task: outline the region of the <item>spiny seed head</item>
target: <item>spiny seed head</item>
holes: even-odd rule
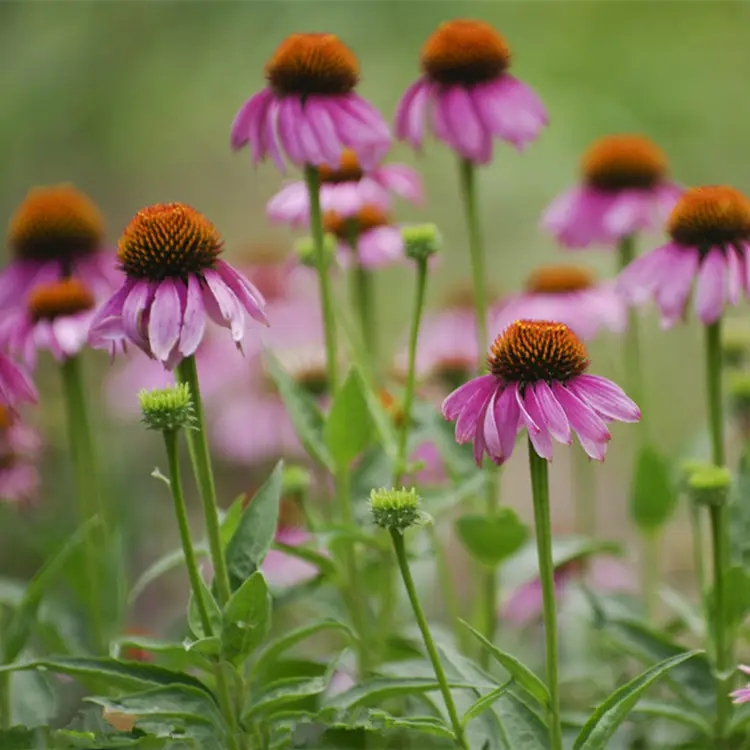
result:
[[[93,294],[81,280],[72,277],[54,282],[39,285],[33,288],[29,295],[27,306],[29,313],[34,321],[51,320],[59,317],[75,315],[93,309],[95,302]]]
[[[706,186],[687,190],[680,198],[670,214],[667,227],[670,235],[674,241],[687,246],[697,247],[706,250],[713,246],[750,240],[750,202],[743,193],[729,186]]]
[[[293,95],[303,97],[311,95],[335,95],[346,94],[353,90],[359,79],[359,64],[355,54],[332,33],[298,33],[287,37],[278,47],[266,65],[266,77],[273,91],[280,96]]]
[[[294,245],[294,252],[297,256],[301,264],[310,267],[317,267],[318,263],[316,245],[311,237],[303,237],[296,241]],[[328,233],[324,235],[323,248],[323,254],[324,266],[327,268],[334,264],[336,256],[336,238],[332,235]]]
[[[667,171],[667,159],[662,150],[646,137],[632,134],[607,135],[594,142],[584,153],[581,164],[582,173],[587,184],[605,191],[617,191],[627,189],[650,189],[664,179]]]
[[[304,467],[297,465],[285,465],[283,469],[282,480],[282,496],[297,496],[305,494],[308,490],[312,482],[312,478],[309,470]]]
[[[401,532],[410,527],[423,523],[425,519],[419,508],[419,498],[415,488],[388,489],[384,488],[372,490],[370,498],[370,505],[374,521],[378,526],[393,531]]]
[[[334,169],[326,165],[319,165],[319,176],[321,183],[334,183],[357,182],[363,177],[363,171],[360,165],[355,152],[347,148],[342,151],[340,163],[338,167]]]
[[[364,205],[354,217],[343,217],[333,211],[326,212],[323,217],[324,230],[334,235],[343,241],[348,241],[354,233],[358,235],[375,228],[390,224],[390,219],[384,211],[372,205]]]
[[[159,203],[140,210],[126,228],[119,242],[117,255],[122,269],[129,277],[160,281],[166,278],[185,278],[192,274],[198,274],[213,266],[223,247],[223,243],[214,225],[200,213],[183,203]]]
[[[402,229],[402,234],[404,245],[404,252],[407,257],[417,262],[425,261],[438,252],[442,245],[442,238],[437,228],[434,224],[417,225],[409,226]]]
[[[149,391],[141,389],[139,397],[143,417],[142,421],[148,429],[166,432],[176,431],[182,428],[195,429],[197,425],[193,402],[188,383],[181,383],[169,388]]]
[[[104,233],[104,218],[92,200],[68,183],[55,186],[37,187],[30,190],[10,221],[8,233],[8,243],[15,257],[19,259],[40,261],[55,260],[66,262],[96,252],[102,244]]]
[[[488,366],[491,373],[506,382],[532,383],[544,380],[548,382],[564,382],[585,372],[589,364],[586,349],[578,337],[564,324],[555,322],[522,320],[513,323],[495,339],[488,356]]]
[[[589,269],[580,266],[564,265],[551,265],[537,268],[529,276],[526,282],[526,288],[528,292],[539,294],[560,294],[580,291],[590,288],[594,282],[594,275]]]
[[[687,478],[687,486],[688,494],[695,503],[700,505],[715,506],[722,505],[728,502],[732,484],[732,474],[728,468],[708,464],[702,465],[694,464]]]
[[[443,22],[424,44],[421,54],[421,64],[423,72],[433,81],[442,84],[457,84],[469,86],[498,78],[510,65],[510,50],[505,40],[492,26],[482,21],[460,19]]]

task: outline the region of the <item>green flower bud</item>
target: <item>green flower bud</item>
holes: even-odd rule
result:
[[[143,416],[142,421],[148,429],[163,431],[175,431],[181,428],[195,429],[197,425],[190,389],[188,383],[181,383],[169,388],[149,391],[144,389],[138,393]]]
[[[317,267],[317,255],[314,242],[311,237],[304,237],[295,242],[294,247],[294,251],[302,264],[311,267]],[[324,234],[323,253],[326,267],[330,267],[335,261],[337,247],[336,238],[330,234]]]
[[[374,520],[377,525],[388,530],[402,532],[407,528],[425,523],[427,517],[419,508],[419,498],[415,488],[408,489],[389,489],[384,488],[371,491],[370,505]]]
[[[699,467],[694,467],[687,481],[687,490],[692,500],[697,504],[711,506],[723,505],[728,502],[732,483],[732,475],[728,469],[707,464]]]
[[[283,469],[282,480],[282,496],[301,496],[307,492],[312,481],[310,473],[306,468],[296,465],[285,465]]]
[[[404,252],[407,257],[415,261],[425,261],[438,252],[442,245],[442,239],[437,227],[433,224],[424,224],[404,227],[402,230],[402,236],[404,244]]]

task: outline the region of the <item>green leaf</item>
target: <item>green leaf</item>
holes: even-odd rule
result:
[[[199,584],[201,588],[202,599],[208,610],[208,616],[211,627],[211,635],[216,636],[220,634],[222,623],[222,617],[220,608],[212,592],[201,576],[199,576]],[[190,632],[199,640],[211,637],[205,631],[194,594],[191,591],[188,607],[187,619]]]
[[[222,632],[222,657],[235,664],[242,663],[260,644],[267,634],[270,627],[271,609],[271,598],[264,576],[260,571],[255,571],[230,598],[224,609]]]
[[[633,713],[662,718],[686,725],[706,736],[710,735],[712,731],[711,724],[701,715],[692,710],[685,708],[674,702],[654,701],[641,700],[633,710]]]
[[[57,553],[51,557],[30,581],[18,606],[11,619],[4,639],[3,662],[8,663],[14,661],[23,649],[33,629],[41,602],[48,589],[53,585],[63,572],[67,564],[85,541],[92,528],[100,522],[96,519],[91,519],[73,534]]]
[[[503,750],[548,750],[549,746],[548,730],[541,718],[513,693],[507,693],[495,704],[495,713],[500,721]]]
[[[330,471],[334,470],[334,463],[323,438],[324,420],[319,410],[309,395],[295,383],[283,369],[278,361],[272,354],[268,354],[266,358],[267,371],[273,380],[286,407],[293,425],[302,444],[311,457]]]
[[[664,526],[674,513],[677,503],[677,493],[671,479],[669,464],[653,445],[646,444],[641,449],[636,459],[630,499],[630,515],[636,526],[643,532],[654,532]]]
[[[14,664],[0,667],[0,672],[26,671],[31,670],[49,671],[75,678],[92,691],[103,692],[110,690],[120,690],[127,691],[157,685],[183,685],[204,691],[208,696],[212,695],[209,689],[198,679],[189,675],[144,662],[126,662],[108,658],[69,657],[71,658],[46,659]]]
[[[654,666],[618,689],[599,705],[574,742],[573,750],[604,750],[615,731],[626,718],[646,690],[663,675],[671,669],[703,652],[692,651],[668,659]]]
[[[256,696],[252,704],[243,716],[243,721],[257,720],[258,715],[271,716],[279,709],[288,704],[302,699],[321,694],[328,688],[333,673],[330,669],[326,675],[309,679],[294,678],[278,681]]]
[[[131,590],[127,601],[132,604],[142,593],[145,589],[162,576],[178,568],[184,564],[184,551],[180,548],[168,552],[153,563],[143,572],[134,585]],[[195,545],[194,550],[197,559],[203,558],[209,556],[209,551],[206,545]]]
[[[288,555],[295,557],[310,563],[318,568],[321,575],[330,578],[334,578],[338,572],[335,563],[330,556],[307,547],[299,545],[289,545],[279,542],[274,542],[272,546],[275,550],[281,551]]]
[[[226,560],[232,589],[235,590],[254,573],[259,569],[273,541],[277,528],[283,479],[283,462],[280,461],[264,484],[246,507],[237,528],[226,549]]]
[[[733,627],[741,624],[750,610],[750,572],[740,566],[736,565],[726,571],[724,580],[726,603],[726,618],[729,627]],[[714,607],[713,595],[711,601],[711,606]]]
[[[323,432],[324,441],[336,465],[340,468],[346,468],[370,443],[373,432],[373,424],[365,394],[365,388],[359,369],[353,366],[350,370],[344,382],[340,386],[334,396],[333,401]]]
[[[299,643],[312,636],[323,631],[332,630],[342,632],[351,643],[355,638],[354,634],[348,626],[341,622],[331,619],[317,621],[288,632],[267,644],[257,656],[251,668],[251,674],[256,675],[261,674],[273,665],[281,655]]]
[[[472,719],[480,715],[506,694],[512,685],[512,680],[498,687],[476,700],[464,714],[460,723],[464,726]]]
[[[397,717],[380,710],[371,710],[368,715],[370,723],[369,731],[381,732],[385,730],[406,730],[453,740],[455,736],[452,730],[439,718],[428,716],[421,716]]]
[[[545,683],[527,667],[515,657],[508,653],[501,650],[465,621],[459,620],[462,625],[468,629],[471,633],[490,653],[494,658],[528,694],[544,706],[550,705],[550,693]]]
[[[113,656],[119,659],[129,649],[137,649],[160,655],[162,657],[185,667],[190,666],[205,668],[210,665],[205,658],[207,654],[218,655],[219,651],[218,645],[219,641],[218,637],[193,641],[187,640],[180,643],[147,637],[135,636],[126,636],[112,642]],[[215,648],[211,648],[210,644],[216,644]]]
[[[236,531],[245,508],[246,496],[244,492],[235,499],[223,515],[220,525],[220,536],[222,548],[226,548]]]
[[[491,516],[479,514],[469,514],[459,517],[456,521],[456,528],[459,538],[467,550],[480,562],[487,566],[494,567],[518,551],[526,541],[529,535],[527,526],[521,522],[516,513],[511,508],[503,507]]]

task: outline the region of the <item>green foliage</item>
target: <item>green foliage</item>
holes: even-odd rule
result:
[[[264,576],[260,571],[256,571],[234,592],[224,608],[222,620],[221,651],[222,658],[235,664],[239,664],[245,661],[262,642],[269,630],[271,617],[271,598]]]
[[[477,514],[466,514],[456,519],[456,529],[459,537],[464,546],[478,561],[487,566],[494,567],[517,552],[527,540],[529,534],[527,526],[521,522],[516,513],[510,507],[499,508],[492,516]]]
[[[677,493],[670,475],[670,466],[662,454],[652,445],[647,444],[642,447],[637,455],[631,489],[630,506],[630,516],[637,527],[644,532],[653,532],[663,527],[673,515],[677,504]]]
[[[334,395],[333,401],[323,432],[324,442],[337,467],[344,468],[366,448],[371,441],[373,433],[373,424],[365,393],[365,386],[361,375],[357,367],[352,367],[347,376]]]
[[[195,600],[195,596],[191,591],[188,607],[188,625],[191,632],[198,640],[203,639],[219,633],[222,625],[222,618],[219,606],[215,599],[213,594],[201,576],[198,581],[201,588],[201,597],[207,609],[211,630],[210,634],[205,631],[201,619],[197,602]]]

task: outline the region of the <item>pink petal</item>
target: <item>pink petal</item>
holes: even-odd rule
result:
[[[448,396],[443,402],[441,409],[443,417],[450,421],[455,420],[476,394],[481,393],[488,399],[497,384],[497,380],[494,375],[488,374],[473,379],[461,386]]]
[[[529,430],[530,439],[535,450],[539,456],[551,462],[553,455],[553,445],[549,430],[546,422],[545,415],[542,410],[533,387],[530,383],[525,389],[523,399],[527,412],[536,425],[540,428],[538,431]]]
[[[644,302],[654,293],[664,277],[669,275],[673,264],[683,255],[683,251],[673,244],[669,243],[650,252],[634,260],[622,271],[617,281],[617,290],[631,303],[637,305]]]
[[[392,226],[381,226],[367,231],[359,236],[357,250],[360,263],[367,268],[377,268],[404,260],[403,249],[403,236],[400,230]]]
[[[538,434],[541,430],[541,427],[537,424],[528,412],[524,402],[524,398],[519,387],[515,388],[516,399],[519,409],[521,419],[530,434],[533,432]]]
[[[593,375],[583,374],[570,381],[568,386],[583,402],[588,404],[605,419],[631,423],[638,422],[642,416],[639,407],[625,393],[618,385],[604,377]]]
[[[230,138],[231,148],[235,150],[240,148],[250,141],[253,133],[258,131],[256,123],[259,113],[265,108],[271,95],[269,91],[263,90],[249,99],[241,108],[235,117],[232,125]],[[251,143],[252,149],[258,149],[258,143]]]
[[[697,250],[675,250],[671,255],[671,263],[663,269],[662,276],[656,280],[659,285],[656,289],[656,301],[662,315],[662,325],[667,328],[683,317],[700,259]]]
[[[195,353],[203,338],[206,324],[206,311],[204,306],[200,279],[195,275],[191,273],[188,277],[182,327],[179,344],[179,352],[186,357]]]
[[[210,270],[204,272],[203,277],[208,288],[203,290],[203,300],[207,311],[214,321],[223,326],[230,328],[233,340],[237,342],[241,341],[244,331],[244,316],[242,308],[237,298],[233,292],[216,271]]]
[[[282,146],[289,157],[296,165],[301,166],[305,164],[304,151],[298,133],[298,126],[302,118],[302,109],[299,100],[293,96],[284,98],[277,103],[278,115],[278,136]]]
[[[421,204],[424,200],[424,192],[421,178],[416,171],[404,164],[387,164],[374,170],[369,176],[387,189],[392,191],[406,200],[415,204]]]
[[[725,257],[727,268],[727,297],[731,305],[737,305],[742,297],[743,289],[743,282],[745,275],[744,270],[742,266],[744,261],[737,250],[733,247],[727,247]]]
[[[567,417],[563,409],[557,400],[552,390],[546,381],[539,381],[534,387],[535,394],[541,411],[544,415],[547,427],[552,437],[562,443],[570,445],[572,439],[570,425]]]
[[[471,399],[467,401],[456,421],[455,432],[456,441],[461,444],[465,443],[473,439],[474,435],[477,431],[481,431],[481,421],[484,417],[485,410],[493,395],[496,388],[494,383],[490,390],[483,389],[476,391]]]
[[[248,137],[253,157],[253,162],[256,166],[263,159],[268,152],[270,144],[267,141],[267,127],[266,123],[269,116],[271,107],[274,99],[273,94],[270,90],[265,89],[250,99],[257,102],[256,108],[250,111],[251,117],[248,118],[247,123],[249,129]]]
[[[215,263],[215,270],[218,275],[234,294],[242,307],[253,319],[264,325],[268,326],[268,320],[265,311],[266,304],[262,294],[248,279],[226,262],[220,260]]]
[[[723,253],[720,249],[714,248],[708,254],[703,261],[699,272],[695,304],[697,313],[701,322],[708,325],[717,321],[722,315],[726,298],[725,265]]]
[[[497,458],[504,461],[509,459],[514,449],[518,430],[520,411],[518,401],[517,384],[509,384],[503,390],[500,397],[496,399],[494,407],[494,415],[500,438],[500,452]]]
[[[182,313],[179,294],[172,279],[168,278],[160,282],[156,289],[150,311],[148,329],[148,334],[150,349],[157,359],[163,362],[167,360],[178,341],[181,329]]]
[[[289,184],[280,190],[266,205],[266,213],[271,221],[282,223],[288,223],[294,226],[306,224],[309,212],[308,195],[305,183],[300,181]]]
[[[332,116],[325,102],[325,97],[310,96],[305,104],[308,125],[312,137],[314,137],[321,156],[321,162],[333,168],[337,168],[340,164],[342,148],[336,132],[335,124]]]
[[[560,383],[553,383],[551,387],[556,398],[565,412],[571,426],[581,438],[599,443],[608,441],[611,437],[606,425],[594,410],[590,408],[575,395]]]
[[[420,149],[423,140],[427,101],[430,88],[425,79],[420,78],[411,85],[406,91],[398,105],[395,118],[395,134],[398,139],[409,141],[413,148]]]
[[[476,112],[469,94],[465,88],[459,85],[453,85],[447,87],[440,98],[438,105],[441,109],[442,117],[450,132],[450,144],[464,157],[476,163],[483,164],[488,162],[492,153],[492,145],[490,132],[484,128]]]
[[[497,388],[493,393],[485,411],[482,428],[487,451],[490,456],[494,458],[502,458],[503,455],[499,429],[495,414],[496,403],[503,395]]]
[[[150,282],[143,280],[139,280],[132,286],[123,303],[122,310],[122,321],[123,329],[128,338],[150,355],[151,351],[146,336],[143,323],[144,315],[148,309],[148,305],[152,292]]]

